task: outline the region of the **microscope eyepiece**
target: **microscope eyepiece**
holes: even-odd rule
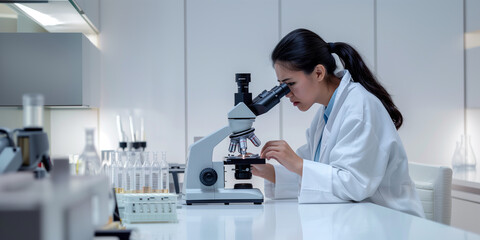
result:
[[[236,73],[235,76],[235,80],[237,84],[237,87],[238,93],[235,93],[235,102],[234,106],[241,102],[244,102],[247,106],[251,104],[252,102],[252,95],[249,91],[249,83],[251,79],[250,73]]]
[[[274,87],[269,91],[264,90],[264,91],[257,96],[253,101],[253,103],[251,107],[250,107],[252,110],[257,116],[267,112],[277,104],[279,103],[281,98],[286,95],[291,91],[286,83],[283,83],[279,85]]]

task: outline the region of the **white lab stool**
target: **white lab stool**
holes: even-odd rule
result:
[[[409,162],[409,173],[412,180],[415,183],[416,189],[423,206],[426,218],[444,224],[450,225],[451,215],[451,207],[452,203],[451,196],[452,172],[451,168],[443,166],[438,166]]]

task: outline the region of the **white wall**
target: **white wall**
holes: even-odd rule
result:
[[[167,157],[169,162],[185,162],[185,83],[184,50],[184,6],[183,1],[173,0],[146,0],[140,1],[118,0],[102,0],[100,7],[101,24],[100,47],[102,51],[101,61],[102,67],[102,79],[100,117],[100,145],[102,149],[115,149],[118,145],[118,135],[116,130],[115,117],[117,113],[121,115],[126,127],[128,115],[143,116],[145,120],[145,126],[148,149],[154,151],[162,149],[167,151]]]
[[[476,47],[465,49],[465,61],[466,83],[466,98],[467,134],[471,139],[471,147],[476,155],[477,165],[477,179],[480,175],[480,168],[477,163],[480,159],[480,96],[479,92],[480,88],[480,68],[478,67],[480,62],[480,47],[477,41]],[[480,13],[480,1],[474,0],[465,0],[465,7],[466,11],[465,16],[465,31],[468,33],[476,32],[480,36]]]
[[[374,70],[374,9],[373,0],[366,1],[344,0],[339,1],[289,0],[281,0],[281,36],[283,37],[291,31],[298,28],[305,28],[313,31],[320,35],[327,42],[345,42],[350,44],[358,50],[372,71]],[[305,131],[310,125],[312,119],[320,105],[316,105],[306,112],[302,112],[292,105],[288,99],[284,98],[282,101],[282,118],[283,122],[282,127],[283,138],[295,149],[306,143]]]
[[[235,79],[235,73],[251,73],[250,91],[254,97],[265,89],[270,89],[278,84],[271,64],[269,60],[269,54],[278,40],[278,2],[274,0],[259,1],[253,0],[232,2],[220,0],[208,1],[193,1],[187,1],[187,106],[188,144],[193,143],[193,136],[204,136],[227,125],[227,113],[234,105],[234,93],[238,91]],[[254,125],[256,134],[263,141],[279,138],[279,111],[277,107],[264,115],[258,117]],[[216,148],[214,155],[216,160],[222,160],[227,152],[229,141],[225,141]],[[258,154],[259,150],[250,144],[248,150]]]
[[[463,41],[463,3],[459,1],[437,1],[433,0],[423,1],[408,0],[406,1],[377,1],[377,67],[380,80],[384,83],[405,118],[404,124],[399,132],[401,136],[410,161],[450,166],[451,158],[455,148],[455,143],[460,137],[464,130],[464,100]]]

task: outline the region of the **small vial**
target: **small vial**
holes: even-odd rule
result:
[[[166,152],[162,152],[162,157],[160,165],[161,167],[161,182],[162,180],[161,191],[163,193],[168,193],[169,191],[169,166],[166,160]]]
[[[150,193],[152,189],[151,188],[151,165],[148,152],[143,152],[144,160],[142,168],[143,182],[143,193]]]
[[[157,152],[155,152],[154,151],[153,156],[151,163],[151,175],[152,185],[151,184],[152,191],[150,192],[156,193],[160,193],[161,191],[161,183],[162,185],[161,178],[161,168]]]

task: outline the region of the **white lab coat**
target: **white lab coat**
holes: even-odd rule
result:
[[[297,150],[297,154],[304,159],[302,177],[295,173],[289,171],[281,165],[274,165],[276,185],[265,179],[265,195],[270,198],[298,198],[299,203],[322,203],[353,202],[367,201],[414,215],[424,217],[423,208],[416,192],[414,184],[408,175],[408,163],[406,154],[396,129],[388,113],[378,98],[366,90],[361,84],[351,81],[351,76],[346,69],[345,73],[338,88],[333,108],[326,125],[323,118],[324,106],[319,109],[306,133],[308,143]],[[319,162],[313,161],[317,145],[323,131]]]

